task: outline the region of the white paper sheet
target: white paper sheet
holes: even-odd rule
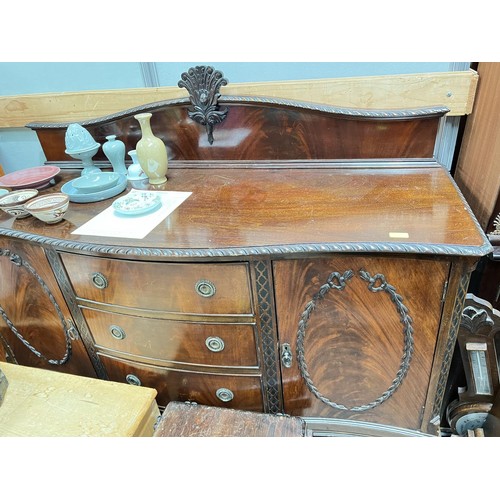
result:
[[[189,197],[193,193],[189,192],[166,191],[157,193],[162,199],[162,206],[154,212],[147,214],[135,216],[120,215],[115,212],[112,205],[72,232],[72,234],[111,237],[142,239]],[[130,193],[140,191],[132,189]]]

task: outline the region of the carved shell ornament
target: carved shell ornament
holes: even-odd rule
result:
[[[225,119],[228,112],[227,108],[219,109],[218,102],[220,95],[219,90],[222,85],[227,85],[228,81],[223,77],[223,73],[210,66],[196,66],[181,74],[181,79],[178,83],[178,87],[187,89],[193,107],[188,110],[189,117],[198,123],[206,127],[209,144],[213,144],[213,129],[214,125],[220,123]]]
[[[500,212],[495,218],[493,222],[494,227],[495,229],[489,234],[494,235],[500,235]]]
[[[479,334],[480,330],[484,328],[488,331],[494,326],[494,322],[488,314],[485,309],[478,309],[472,306],[468,306],[463,310],[461,321],[463,326],[468,329],[472,333]]]

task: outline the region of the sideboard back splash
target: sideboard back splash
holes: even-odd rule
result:
[[[448,110],[441,107],[413,110],[368,111],[318,106],[291,101],[261,98],[227,97],[220,100],[220,107],[227,111],[224,120],[213,127],[212,144],[205,127],[190,117],[191,107],[188,100],[173,100],[154,103],[81,123],[101,145],[108,135],[115,135],[124,142],[127,151],[133,150],[141,137],[140,127],[133,114],[146,111],[152,113],[151,123],[154,134],[165,142],[171,167],[182,166],[184,162],[286,162],[288,166],[300,163],[300,168],[305,168],[303,162],[331,161],[384,160],[396,159],[409,160],[432,160],[440,120]],[[26,126],[36,132],[48,163],[76,163],[65,151],[65,133],[69,123],[31,123]],[[93,158],[97,162],[108,162],[101,148]]]

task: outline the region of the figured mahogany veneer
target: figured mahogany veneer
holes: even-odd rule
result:
[[[62,254],[62,260],[78,297],[90,301],[115,304],[121,306],[169,312],[202,314],[250,314],[252,310],[247,266],[243,264],[211,265],[159,264],[147,264]],[[207,297],[196,292],[196,285],[200,282],[209,282],[209,286],[213,284],[213,295]],[[106,284],[104,288],[99,288],[92,279],[97,274],[105,278]]]
[[[72,231],[109,206],[113,200],[87,204],[71,203],[63,221],[52,227],[30,217],[19,221],[0,213],[3,227],[13,232],[33,233],[71,247],[88,247],[93,252],[108,254],[110,247],[122,247],[112,253],[140,259],[141,255],[154,260],[162,256],[183,257],[231,257],[239,255],[269,255],[277,245],[281,255],[317,251],[345,250],[379,251],[380,245],[390,251],[466,255],[478,256],[490,247],[447,172],[441,167],[391,168],[390,164],[383,163],[380,168],[289,169],[285,168],[249,169],[216,169],[214,164],[204,170],[184,168],[172,170],[168,175],[168,182],[159,189],[194,193],[144,240],[112,238],[105,240],[90,236],[72,235]],[[57,185],[43,192],[58,191],[64,183],[79,173],[63,172],[57,178]],[[146,181],[129,186],[141,189],[152,189]]]
[[[430,377],[432,365],[432,353],[437,339],[444,287],[448,277],[450,264],[446,259],[427,259],[403,257],[368,257],[353,254],[324,259],[306,259],[274,262],[274,273],[277,298],[277,315],[281,341],[290,343],[293,353],[297,348],[298,319],[311,299],[327,279],[330,272],[352,269],[356,273],[349,281],[344,290],[331,289],[322,301],[318,303],[308,323],[304,341],[305,357],[309,373],[318,390],[336,403],[351,408],[365,405],[376,400],[388,389],[399,370],[404,346],[403,326],[397,309],[387,293],[371,291],[357,273],[361,268],[373,273],[383,273],[387,282],[395,287],[412,319],[414,347],[407,376],[399,389],[380,406],[361,412],[365,421],[377,421],[383,413],[384,422],[401,427],[418,428],[420,410],[425,404],[428,389],[419,382]],[[285,412],[292,415],[311,414],[324,417],[349,418],[352,412],[333,408],[324,404],[308,390],[300,374],[296,358],[291,367],[283,371]],[[300,282],[302,289],[293,294],[288,292]],[[406,390],[412,393],[412,399],[405,398]]]
[[[5,315],[0,323],[0,359],[25,365],[42,368],[50,366],[46,360],[59,361],[65,357],[67,346],[67,339],[64,326],[71,326],[72,316],[61,292],[56,278],[42,247],[18,240],[0,237],[0,273],[1,277],[0,296],[0,306],[4,308]],[[75,335],[71,343],[70,357],[71,362],[60,365],[59,369],[67,373],[95,377],[96,373],[89,358],[83,342],[75,329]],[[7,319],[14,325],[24,340],[31,346],[33,351],[21,345],[21,341],[8,326]],[[47,291],[53,296],[54,304],[50,299]],[[36,274],[30,273],[29,268],[33,269]],[[60,315],[57,314],[56,307],[59,308]]]
[[[448,110],[439,107],[422,110],[366,112],[276,99],[254,98],[241,98],[226,96],[219,101],[228,110],[227,117],[214,129],[214,143],[210,144],[203,127],[189,118],[188,111],[191,107],[186,99],[167,101],[137,108],[94,120],[81,122],[98,143],[104,143],[107,135],[115,135],[125,143],[127,151],[134,149],[141,136],[140,126],[133,115],[143,111],[152,112],[151,124],[153,132],[165,142],[172,167],[178,161],[188,160],[205,162],[238,160],[243,161],[362,159],[413,158],[432,158],[439,120]],[[65,153],[65,133],[68,124],[42,124],[32,123],[27,126],[36,132],[48,161],[54,163],[74,160]],[[101,148],[94,157],[95,161],[107,160]]]
[[[91,309],[83,308],[84,317],[92,332],[97,347],[106,351],[128,356],[145,362],[153,360],[158,364],[167,364],[174,362],[192,365],[247,367],[257,368],[259,363],[256,348],[254,326],[242,324],[200,323],[176,321],[157,318],[146,318],[128,314],[118,314]],[[210,350],[206,343],[211,339],[216,348],[222,340],[223,350]]]
[[[99,356],[112,380],[125,381],[129,375],[136,377],[141,385],[155,387],[158,392],[157,401],[159,406],[165,407],[169,402],[178,400],[187,401],[194,401],[200,404],[215,406],[220,406],[223,402],[216,396],[219,389],[229,390],[235,396],[230,401],[224,402],[223,406],[227,408],[235,408],[256,411],[263,411],[262,392],[261,380],[259,376],[240,375],[242,376],[175,370],[161,368],[156,366],[127,361],[100,354]]]

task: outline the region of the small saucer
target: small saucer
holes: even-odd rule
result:
[[[158,194],[146,191],[138,191],[130,193],[116,200],[111,204],[116,212],[122,215],[130,215],[132,216],[145,214],[153,211],[157,209],[161,206],[161,199]]]

